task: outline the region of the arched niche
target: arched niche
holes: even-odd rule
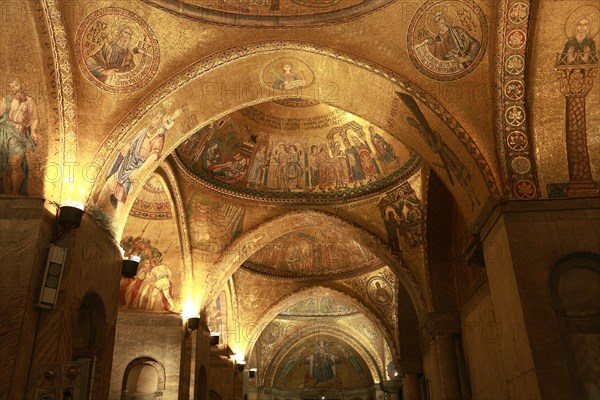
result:
[[[131,361],[125,369],[123,377],[121,395],[121,400],[131,400],[152,398],[157,399],[161,399],[166,387],[166,372],[164,366],[159,362],[153,358],[149,357],[140,357]]]
[[[208,377],[206,369],[202,364],[199,369],[196,378],[196,389],[195,398],[203,399],[208,397]]]
[[[562,338],[575,399],[594,399],[600,397],[600,382],[597,378],[600,374],[600,365],[598,361],[600,357],[600,255],[591,253],[578,253],[563,258],[556,264],[551,274],[550,289]]]
[[[108,335],[106,312],[103,301],[97,293],[89,292],[83,298],[80,304],[75,325],[72,348],[73,359],[89,359],[91,363],[91,368],[98,371],[106,371],[105,365],[109,360],[109,355],[106,350],[110,347]],[[92,386],[91,391],[95,393],[99,392],[100,388],[103,383],[101,379],[95,379],[91,381]]]

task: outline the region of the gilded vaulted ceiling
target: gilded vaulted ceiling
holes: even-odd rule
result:
[[[392,0],[144,0],[148,3],[177,15],[223,25],[262,27],[318,26],[330,23],[340,22],[359,17],[392,2]]]
[[[326,352],[350,371],[344,381],[354,380],[366,366],[380,372],[402,353],[398,332],[407,318],[397,304],[416,316],[432,310],[426,255],[427,239],[429,177],[435,173],[450,192],[468,229],[475,234],[494,207],[504,201],[598,196],[600,169],[600,115],[596,52],[600,15],[597,0],[548,1],[510,0],[150,0],[112,1],[25,0],[8,4],[6,12],[18,12],[21,18],[4,18],[0,62],[5,114],[14,119],[0,119],[0,133],[23,139],[20,146],[0,147],[0,194],[10,196],[34,195],[58,202],[81,201],[94,220],[119,240],[126,256],[142,256],[138,278],[121,281],[120,306],[154,312],[183,312],[186,305],[212,307],[213,329],[254,324],[305,327],[310,316],[341,317],[318,327],[331,330],[326,338],[293,336],[302,346],[278,354],[272,377],[292,374],[300,385],[318,386],[324,383],[302,380],[299,360]],[[352,340],[390,345],[372,349],[377,359],[367,360]],[[327,286],[330,294],[295,296],[317,282]],[[8,164],[8,151],[20,155],[19,164]],[[262,334],[262,344],[283,345]],[[343,344],[335,342],[336,335],[347,335]]]

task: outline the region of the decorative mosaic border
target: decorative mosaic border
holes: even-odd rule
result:
[[[529,131],[525,101],[526,90],[525,81],[528,31],[531,12],[531,0],[506,0],[499,4],[497,41],[496,80],[496,114],[497,148],[500,160],[505,160],[504,164],[500,162],[503,178],[506,182],[504,195],[508,198],[523,200],[538,199],[540,194],[535,164],[531,136]]]
[[[190,236],[186,212],[180,189],[178,185],[173,167],[167,162],[163,162],[157,171],[159,176],[164,180],[163,187],[169,190],[171,199],[173,201],[175,214],[177,218],[177,223],[179,230],[179,235],[181,247],[183,253],[184,269],[184,282],[182,282],[182,291],[187,287],[192,287],[194,279],[193,268],[193,262]]]
[[[52,48],[54,67],[58,82],[57,88],[58,104],[58,117],[60,121],[60,137],[62,150],[61,161],[63,168],[77,163],[77,136],[76,103],[72,67],[71,55],[69,51],[67,35],[64,21],[61,13],[59,9],[58,0],[43,0],[42,4],[46,19]],[[61,181],[59,187],[58,198],[62,197],[63,182]]]
[[[95,164],[98,170],[102,170],[116,145],[125,139],[127,135],[146,114],[174,91],[205,73],[242,58],[248,57],[260,53],[289,50],[301,51],[323,55],[352,64],[383,77],[397,85],[403,90],[417,98],[442,120],[456,136],[477,164],[483,176],[491,195],[496,199],[500,199],[500,193],[491,169],[478,147],[465,130],[443,106],[431,95],[412,82],[393,71],[372,62],[361,57],[327,47],[309,43],[282,41],[273,41],[246,44],[215,53],[191,65],[162,84],[153,92],[148,95],[111,132],[100,147],[94,158]],[[96,181],[93,193],[104,183]]]

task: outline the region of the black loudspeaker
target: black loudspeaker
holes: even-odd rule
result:
[[[61,280],[66,259],[66,249],[64,248],[52,245],[49,249],[47,258],[42,286],[38,300],[36,304],[37,306],[42,308],[51,309],[55,307],[57,303]]]

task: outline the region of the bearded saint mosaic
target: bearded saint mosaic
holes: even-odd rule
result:
[[[77,30],[76,49],[76,55],[80,66],[87,79],[96,86],[103,90],[115,93],[127,93],[140,89],[150,82],[157,72],[160,58],[158,40],[148,24],[138,15],[128,10],[116,7],[109,7],[96,10],[85,18]]]
[[[422,73],[430,78],[438,80],[452,80],[462,78],[475,69],[481,60],[485,52],[487,40],[487,24],[484,14],[477,4],[471,0],[429,0],[420,7],[411,20],[408,32],[408,52],[413,65]]]

